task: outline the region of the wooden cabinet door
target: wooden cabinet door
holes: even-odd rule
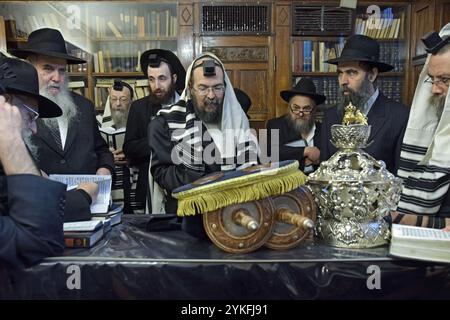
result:
[[[249,112],[251,128],[260,129],[265,127],[265,122],[274,116],[273,79],[274,75],[273,58],[273,49],[271,36],[239,36],[225,37],[221,37],[202,37],[201,42],[202,52],[211,52],[218,56],[224,64],[228,75],[234,87],[242,90],[248,94],[252,101],[252,105]]]
[[[421,40],[422,36],[434,29],[435,11],[435,0],[420,0],[422,1],[417,1],[413,4],[411,24],[412,28],[411,38],[411,55],[413,58],[427,53]]]

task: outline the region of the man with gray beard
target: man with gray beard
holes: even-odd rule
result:
[[[330,108],[324,113],[321,134],[321,161],[329,159],[337,150],[331,143],[331,125],[342,123],[344,107],[350,102],[358,108],[362,113],[368,117],[368,123],[371,127],[369,141],[374,141],[364,150],[376,159],[384,161],[388,170],[397,175],[401,143],[408,119],[409,109],[405,106],[384,96],[375,84],[379,73],[389,71],[394,68],[390,65],[379,61],[380,48],[376,40],[363,35],[354,35],[347,39],[340,57],[324,62],[337,65],[337,72],[340,89],[341,101],[338,105]]]
[[[110,175],[114,174],[114,166],[113,157],[99,131],[95,117],[94,105],[82,96],[68,91],[66,72],[66,65],[83,63],[86,61],[68,55],[64,39],[59,31],[47,28],[35,30],[31,33],[25,46],[13,52],[16,56],[27,59],[37,69],[40,93],[58,105],[63,111],[63,115],[57,118],[37,121],[37,133],[31,137],[31,141],[37,146],[38,152],[36,160],[39,168],[47,174],[87,174]],[[66,214],[65,219],[69,221],[90,219],[90,213],[89,206],[96,196],[99,187],[93,183],[88,183],[86,188],[77,193],[83,197],[67,206],[74,215]]]
[[[439,33],[431,32],[424,36],[422,40],[428,53],[428,57],[419,78],[411,109],[410,115],[403,141],[398,174],[403,180],[402,194],[398,205],[397,212],[392,213],[393,222],[431,228],[445,228],[450,231],[450,121],[450,22]]]
[[[279,150],[278,160],[297,160],[300,164],[299,168],[308,174],[314,171],[319,163],[320,157],[320,151],[318,147],[320,143],[320,125],[316,123],[316,119],[317,105],[324,103],[326,97],[317,93],[314,83],[309,78],[303,78],[290,90],[281,91],[280,95],[284,101],[288,102],[288,110],[286,114],[280,117],[269,120],[267,124],[268,150],[270,157],[275,156],[271,154],[271,150]],[[273,130],[278,130],[279,136],[279,141],[275,141],[271,140]]]

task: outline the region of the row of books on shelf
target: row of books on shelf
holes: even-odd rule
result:
[[[92,16],[92,22],[95,27],[94,30],[94,34],[98,40],[119,39],[126,37],[132,38],[157,37],[175,37],[177,34],[177,20],[176,16],[172,15],[170,9],[160,10],[153,10],[145,12],[140,12],[136,9],[129,9],[126,13],[124,8],[123,10],[125,11],[108,17],[96,15]]]
[[[323,77],[312,77],[310,78],[314,83],[318,92],[323,95],[327,97],[325,104],[328,105],[333,105],[338,103],[340,99],[339,83],[336,76],[325,76]],[[396,101],[401,102],[402,100],[402,90],[403,82],[401,78],[395,77],[379,77],[377,81],[377,86],[382,93],[386,96]],[[295,85],[302,77],[295,77],[294,80]]]
[[[293,60],[294,72],[335,72],[337,66],[325,63],[324,61],[338,57],[341,53],[344,45],[344,38],[341,38],[342,40],[338,42],[310,41],[312,40],[294,41],[293,46]]]
[[[391,39],[404,38],[403,30],[403,26],[405,21],[405,12],[401,11],[398,17],[394,18],[394,14],[392,8],[388,7],[383,10],[379,15],[379,17],[375,17],[375,15],[368,17],[360,17],[356,18],[354,30],[355,34],[360,34],[368,36],[379,39]]]
[[[67,65],[67,71],[70,72],[87,72],[88,68],[89,54],[85,51],[81,49],[77,48],[73,49],[68,49],[68,54],[84,60],[88,62],[81,64],[75,64]]]
[[[344,45],[344,39],[340,38],[339,42],[325,41],[313,41],[309,40],[299,41],[294,41],[293,46],[292,63],[294,72],[336,72],[336,66],[324,62],[327,60],[333,59],[340,56]],[[402,55],[403,49],[402,50],[403,42],[380,42],[380,61],[386,62],[394,66],[394,71],[400,72],[404,70],[405,59]]]
[[[119,72],[141,72],[140,62],[139,60],[142,53],[149,49],[162,48],[166,48],[170,50],[165,42],[164,44],[160,41],[148,41],[144,42],[119,42],[103,43],[99,45],[99,50],[93,53],[94,72],[98,73]],[[176,42],[174,42],[174,47],[176,47]]]

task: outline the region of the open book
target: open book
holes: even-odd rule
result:
[[[441,262],[446,262],[450,263],[450,232],[437,229],[433,229],[420,227],[392,224],[392,236],[389,254],[393,256],[409,258],[421,260]]]
[[[113,147],[116,150],[122,150],[124,142],[125,136],[125,132],[126,128],[125,127],[118,129],[117,130],[112,127],[101,127],[103,128],[99,128],[101,134],[107,143],[109,147]]]
[[[96,201],[92,203],[90,207],[91,213],[104,213],[108,212],[108,208],[110,200],[111,194],[111,188],[112,180],[111,175],[72,175],[52,174],[48,177],[52,180],[57,181],[63,183],[67,185],[67,190],[71,190],[77,188],[81,182],[96,182],[99,186],[99,192]]]

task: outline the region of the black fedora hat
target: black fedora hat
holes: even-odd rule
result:
[[[333,59],[325,61],[327,63],[336,65],[340,62],[344,62],[359,61],[367,62],[371,65],[378,68],[379,72],[384,72],[392,70],[394,67],[386,63],[379,61],[380,48],[378,42],[374,39],[370,37],[362,35],[353,35],[347,39],[343,49],[340,57]]]
[[[151,49],[146,51],[141,55],[140,60],[141,69],[144,74],[148,77],[148,65],[158,67],[161,61],[163,61],[171,65],[173,71],[177,76],[176,86],[177,90],[183,90],[185,86],[186,73],[185,69],[176,55],[172,51],[161,49]]]
[[[312,80],[308,78],[301,78],[295,86],[290,90],[285,90],[280,92],[280,97],[287,102],[294,96],[299,95],[307,96],[314,100],[317,105],[322,104],[326,99],[326,97],[317,93],[316,88]]]
[[[35,54],[58,58],[65,59],[68,64],[78,64],[85,63],[86,61],[67,54],[67,50],[64,38],[58,30],[47,28],[44,28],[33,31],[29,36],[25,47],[19,49],[11,50],[14,55],[20,58],[26,59],[31,54]]]
[[[249,96],[243,91],[237,88],[234,88],[234,90],[236,97],[242,108],[245,114],[247,114],[252,104],[252,102]]]
[[[33,97],[38,100],[39,118],[48,118],[57,117],[62,115],[62,111],[58,105],[45,97],[39,94],[39,84],[37,71],[32,65],[27,62],[14,58],[9,58],[5,57],[0,59],[0,82],[3,87],[5,92],[13,94],[15,93]]]

